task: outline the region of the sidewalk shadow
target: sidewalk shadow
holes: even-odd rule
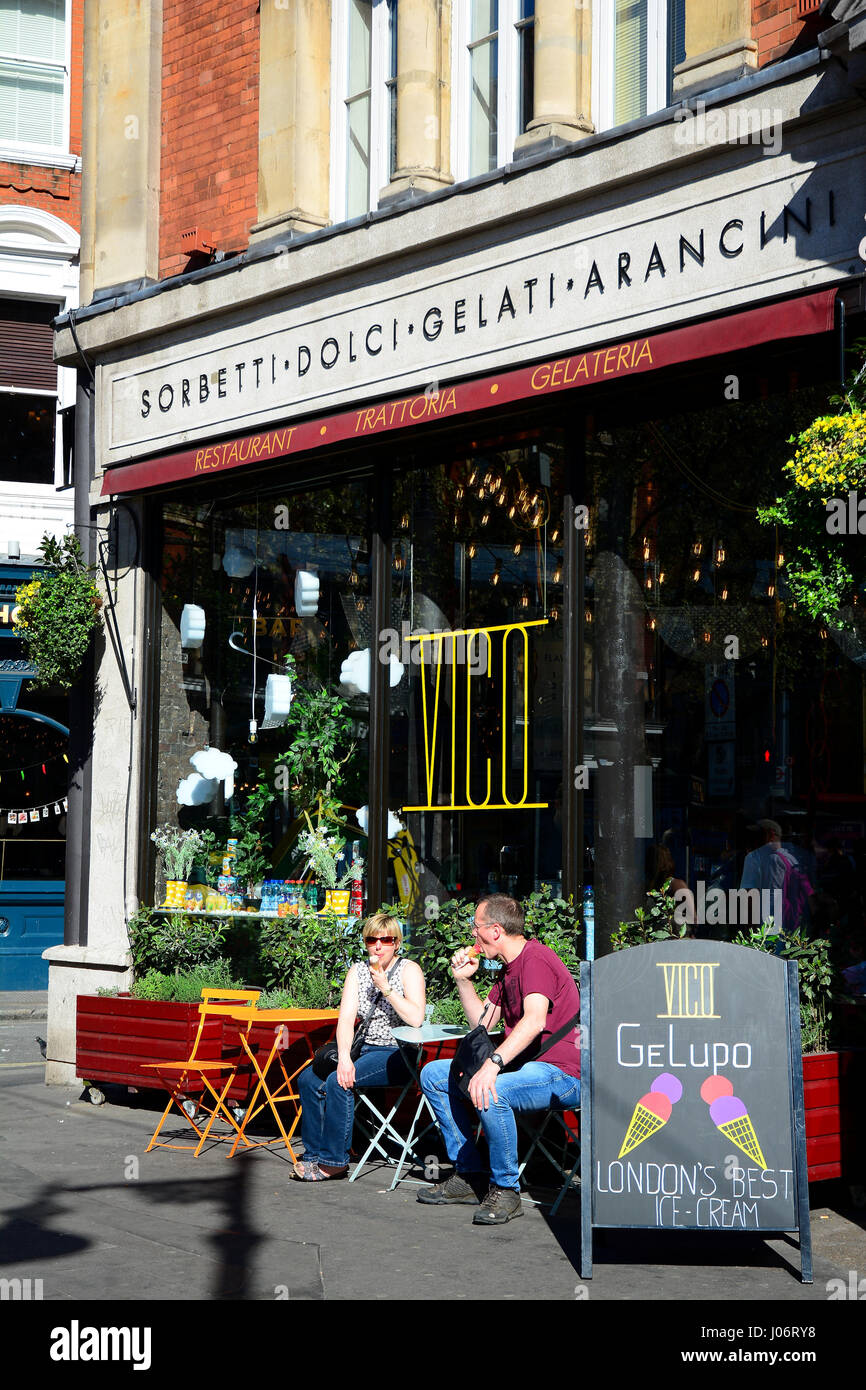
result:
[[[217,1256],[212,1288],[205,1297],[215,1301],[236,1301],[256,1297],[250,1290],[254,1251],[263,1238],[251,1222],[248,1165],[238,1162],[224,1176],[150,1182],[95,1183],[72,1186],[48,1182],[28,1204],[9,1215],[0,1229],[0,1267],[74,1256],[92,1247],[96,1243],[91,1237],[67,1234],[50,1229],[52,1220],[68,1220],[76,1195],[88,1196],[113,1191],[133,1192],[155,1208],[178,1204],[189,1210],[196,1202],[218,1202],[222,1213],[215,1230],[205,1238]]]

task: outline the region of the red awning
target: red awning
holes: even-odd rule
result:
[[[436,393],[404,396],[232,438],[110,468],[104,474],[102,496],[135,493],[186,480],[194,480],[280,458],[292,457],[370,436],[471,413],[621,377],[628,377],[694,360],[741,351],[767,342],[828,332],[833,328],[836,292],[834,288],[683,327],[597,347],[576,354],[449,385],[440,385]]]

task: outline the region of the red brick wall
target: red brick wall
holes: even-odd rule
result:
[[[802,16],[799,0],[758,0],[752,6],[752,36],[758,46],[758,63],[761,67],[790,55],[795,51],[802,51],[814,45],[814,39],[819,30],[827,27],[827,20],[821,21],[816,14]]]
[[[219,250],[234,251],[247,248],[249,230],[257,215],[258,109],[258,53],[259,33],[257,0],[237,0],[233,6],[190,4],[188,0],[165,0],[163,18],[162,148],[160,232],[160,274],[163,278],[185,270],[188,258],[180,246],[180,234],[196,225],[205,231]]]
[[[80,229],[81,175],[72,171],[24,163],[1,162],[0,167],[0,205],[22,205],[49,212],[59,218],[76,231]],[[71,36],[70,97],[70,153],[81,155],[82,119],[83,23],[84,0],[72,0],[70,11]]]

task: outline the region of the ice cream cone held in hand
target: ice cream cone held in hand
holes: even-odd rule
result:
[[[682,1085],[676,1077],[669,1073],[662,1073],[653,1083],[650,1091],[637,1102],[618,1156],[620,1159],[655,1134],[666,1124],[671,1115],[673,1106],[682,1097]]]

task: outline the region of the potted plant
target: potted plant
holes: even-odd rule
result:
[[[344,853],[347,841],[341,836],[334,822],[323,816],[314,827],[309,815],[305,813],[308,828],[299,835],[298,848],[305,859],[303,873],[313,873],[325,890],[325,911],[333,910],[338,916],[344,916],[348,911],[350,892],[346,885],[364,876],[364,865],[362,860],[356,859],[338,876],[338,864]]]
[[[151,837],[161,857],[166,884],[166,896],[164,906],[182,908],[189,875],[197,858],[202,854],[204,848],[200,834],[195,830],[184,830],[178,827],[163,827],[152,832]]]
[[[14,632],[24,640],[28,656],[36,668],[35,685],[69,690],[77,680],[93,634],[102,624],[102,598],[93,578],[94,567],[86,566],[79,540],[71,534],[59,541],[45,534],[40,547],[41,562],[45,572],[37,579],[31,580],[16,590],[17,615]]]

